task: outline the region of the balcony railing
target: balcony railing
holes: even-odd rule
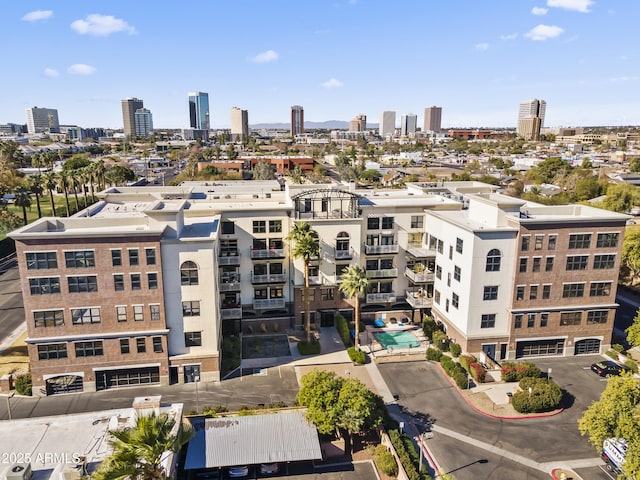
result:
[[[415,258],[430,258],[435,257],[436,253],[435,250],[429,250],[428,248],[415,246],[413,245],[409,245],[405,248],[407,253]]]
[[[286,274],[276,274],[252,275],[252,283],[282,283],[286,282]]]
[[[267,249],[251,249],[251,258],[254,259],[285,258],[285,248],[269,248]]]
[[[390,302],[395,301],[396,298],[395,293],[392,292],[388,293],[373,293],[367,294],[366,299],[366,303],[386,302]]]
[[[334,249],[334,255],[335,259],[341,259],[341,260],[354,258],[353,257],[353,250],[350,248],[346,250],[340,250],[336,249]]]
[[[383,278],[398,277],[398,268],[392,268],[390,269],[368,270],[367,269],[366,274],[367,278]]]
[[[218,265],[240,265],[240,257],[237,252],[225,252],[221,253],[218,259]]]
[[[433,303],[433,299],[428,293],[424,292],[406,292],[406,299],[409,304],[414,308],[428,308],[432,307]]]
[[[386,245],[365,245],[365,250],[366,254],[383,254],[398,253],[399,247],[397,243],[396,244]]]
[[[258,310],[267,309],[278,309],[285,308],[285,298],[277,298],[275,299],[254,299],[253,304],[254,309]]]
[[[405,270],[405,276],[415,283],[422,283],[433,282],[435,275],[433,272],[417,273],[407,267]]]
[[[239,308],[235,308],[221,309],[221,317],[223,320],[234,319],[241,319],[242,317],[242,309],[241,307]]]
[[[242,290],[241,289],[241,283],[238,281],[234,282],[222,282],[219,284],[219,288],[221,292],[238,291]]]

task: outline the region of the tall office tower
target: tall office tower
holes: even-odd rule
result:
[[[395,127],[396,111],[383,111],[380,116],[379,133],[380,137],[385,137],[389,135],[394,135],[395,131]]]
[[[350,122],[349,125],[349,131],[356,132],[362,132],[366,131],[366,115],[362,114],[355,116]]]
[[[139,108],[134,114],[134,118],[135,136],[140,137],[147,137],[151,135],[153,131],[153,126],[152,115],[149,109],[143,108]]]
[[[537,139],[539,136],[540,130],[543,126],[546,109],[546,101],[542,100],[534,99],[529,101],[521,102],[519,108],[517,130],[517,135],[527,139]],[[522,122],[522,120],[532,119],[530,118],[539,118],[539,122],[533,122],[535,127],[532,132],[530,127],[531,121]]]
[[[208,93],[202,92],[188,92],[189,101],[190,127],[195,129],[208,130],[210,129],[210,123],[209,100]]]
[[[127,137],[133,137],[136,135],[135,126],[135,113],[138,109],[142,109],[144,107],[143,100],[135,98],[126,98],[121,101],[122,111],[123,117],[124,135]]]
[[[297,135],[304,133],[304,110],[302,106],[298,105],[291,106],[291,135],[295,137]]]
[[[58,111],[55,109],[33,107],[26,109],[27,125],[27,130],[29,134],[48,132],[53,133],[59,133],[59,128]]]
[[[232,140],[242,140],[248,138],[249,134],[248,114],[248,110],[243,110],[237,107],[233,107],[231,110],[231,136]]]
[[[425,108],[424,117],[424,126],[423,131],[430,131],[437,132],[441,131],[441,124],[442,108],[435,106]]]
[[[405,137],[415,135],[417,126],[417,115],[410,113],[401,116],[401,136]]]
[[[517,129],[518,135],[526,140],[539,140],[540,137],[541,121],[540,117],[526,117],[518,120],[518,124]]]

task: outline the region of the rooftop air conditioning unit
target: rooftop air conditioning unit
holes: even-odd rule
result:
[[[9,468],[6,474],[6,480],[28,480],[32,477],[31,463],[22,463],[20,464],[15,464]]]

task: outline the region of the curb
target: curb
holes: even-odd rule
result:
[[[576,480],[582,480],[582,478],[573,471],[571,470],[560,468],[556,468],[551,471],[551,477],[555,480],[561,480],[560,474],[564,472],[572,476],[566,476],[567,479]]]
[[[437,365],[442,374],[446,377],[459,394],[474,411],[490,418],[505,420],[515,420],[528,419],[545,418],[557,415],[563,412],[564,408],[557,409],[551,412],[527,414],[515,417],[516,416],[503,416],[490,413],[483,410],[474,405],[466,395],[462,391],[453,380],[444,370],[438,361]]]

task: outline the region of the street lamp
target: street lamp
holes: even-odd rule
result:
[[[199,395],[198,384],[200,381],[200,375],[195,375],[194,378],[196,394],[196,410],[198,415],[200,413],[199,404]]]
[[[11,420],[12,420],[12,413],[10,400],[15,394],[15,392],[11,392],[13,393],[8,394],[6,398],[8,415],[8,419]]]
[[[433,434],[430,430],[429,432],[425,432],[419,435],[419,448],[420,452],[419,461],[419,468],[418,473],[420,474],[422,470],[423,458],[423,449],[424,447],[423,442],[433,437]]]

